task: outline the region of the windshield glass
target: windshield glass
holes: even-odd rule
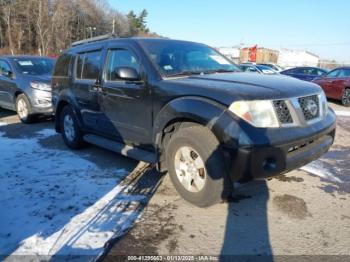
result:
[[[240,69],[230,61],[210,47],[200,44],[188,42],[159,40],[142,41],[143,46],[151,59],[163,76],[167,77],[176,76],[196,74],[203,74],[227,72],[233,72],[240,71]]]
[[[53,70],[54,64],[55,59],[43,58],[16,58],[14,60],[18,69],[20,73],[28,75],[51,75]]]

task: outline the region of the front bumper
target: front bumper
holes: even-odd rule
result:
[[[334,111],[330,110],[325,118],[317,123],[303,128],[283,128],[272,130],[263,130],[257,131],[252,135],[246,131],[241,130],[244,134],[237,135],[238,140],[235,147],[229,146],[223,146],[232,181],[247,181],[255,179],[266,178],[282,174],[305,165],[310,162],[316,159],[329,150],[334,141],[336,125],[336,119]]]
[[[32,113],[37,114],[46,114],[48,115],[53,114],[52,98],[52,94],[51,92],[33,89],[32,92],[31,97]]]

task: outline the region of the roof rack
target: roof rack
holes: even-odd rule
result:
[[[100,41],[113,38],[117,38],[118,36],[115,34],[104,34],[106,35],[95,36],[97,37],[88,38],[83,40],[77,41],[72,43],[71,46],[75,46],[88,43]]]

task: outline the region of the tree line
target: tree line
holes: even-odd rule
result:
[[[0,0],[0,54],[27,54],[54,55],[70,46],[72,42],[95,36],[114,32],[115,34],[125,37],[137,35],[148,36],[157,36],[149,31],[146,21],[148,13],[144,9],[139,15],[132,11],[126,15],[113,8],[104,0]]]

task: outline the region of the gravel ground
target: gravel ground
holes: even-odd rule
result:
[[[206,209],[197,208],[187,203],[178,196],[172,186],[168,175],[147,206],[141,218],[127,235],[114,245],[109,254],[109,259],[113,260],[120,255],[242,255],[264,256],[269,261],[284,261],[288,258],[295,258],[300,261],[299,255],[307,255],[306,260],[320,261],[320,257],[314,257],[319,254],[327,261],[350,261],[350,116],[348,117],[338,117],[338,126],[336,140],[332,150],[311,165],[311,170],[316,170],[317,175],[300,170],[293,171],[287,174],[265,181],[257,181],[238,186],[235,199],[230,203],[222,203]],[[349,109],[343,107],[336,102],[329,103],[333,109],[350,113]],[[272,254],[278,257],[271,258]]]
[[[113,261],[120,255],[236,255],[281,255],[282,262],[286,255],[336,255],[342,261],[350,261],[350,116],[339,116],[336,141],[331,151],[307,168],[318,172],[310,172],[299,170],[265,181],[257,181],[245,184],[237,185],[236,194],[232,202],[218,204],[209,208],[203,209],[192,206],[180,198],[172,187],[168,176],[158,176],[151,172],[137,173],[139,183],[132,190],[133,194],[145,196],[139,209],[142,214],[136,222],[134,216],[132,229],[123,236],[125,230],[115,231],[113,240],[108,247],[107,261]],[[88,161],[94,165],[96,178],[92,176],[93,182],[101,176],[106,186],[101,194],[91,197],[89,206],[98,206],[98,198],[126,178],[106,176],[110,170],[125,170],[130,174],[141,163],[92,146],[80,151],[71,151],[66,148],[59,135],[43,136],[46,131],[53,128],[53,121],[44,119],[38,123],[31,125],[20,124],[14,113],[0,109],[0,132],[5,133],[6,139],[18,140],[35,139],[43,150],[55,150],[65,156],[72,154],[83,161]],[[110,212],[105,212],[103,221],[114,221],[116,226],[120,229],[120,217]],[[84,207],[80,207],[76,210],[69,210],[69,216],[75,217],[85,213]],[[338,111],[350,113],[350,109],[344,108],[336,102],[331,102],[331,107]],[[16,248],[21,246],[30,235],[24,237],[20,235],[14,244]],[[32,229],[31,235],[41,234],[45,226]],[[28,166],[34,170],[40,167],[40,163],[34,161]],[[100,231],[104,230],[104,223],[98,223]],[[0,248],[8,244],[1,238]],[[46,156],[49,160],[58,156],[54,154]],[[61,250],[73,250],[64,248],[66,243],[61,243]],[[6,156],[2,155],[1,160],[4,166]],[[88,253],[96,257],[96,251]],[[66,227],[61,225],[56,232]],[[326,257],[326,261],[334,257]],[[31,249],[25,251],[30,254]],[[272,260],[277,261],[278,256]]]

